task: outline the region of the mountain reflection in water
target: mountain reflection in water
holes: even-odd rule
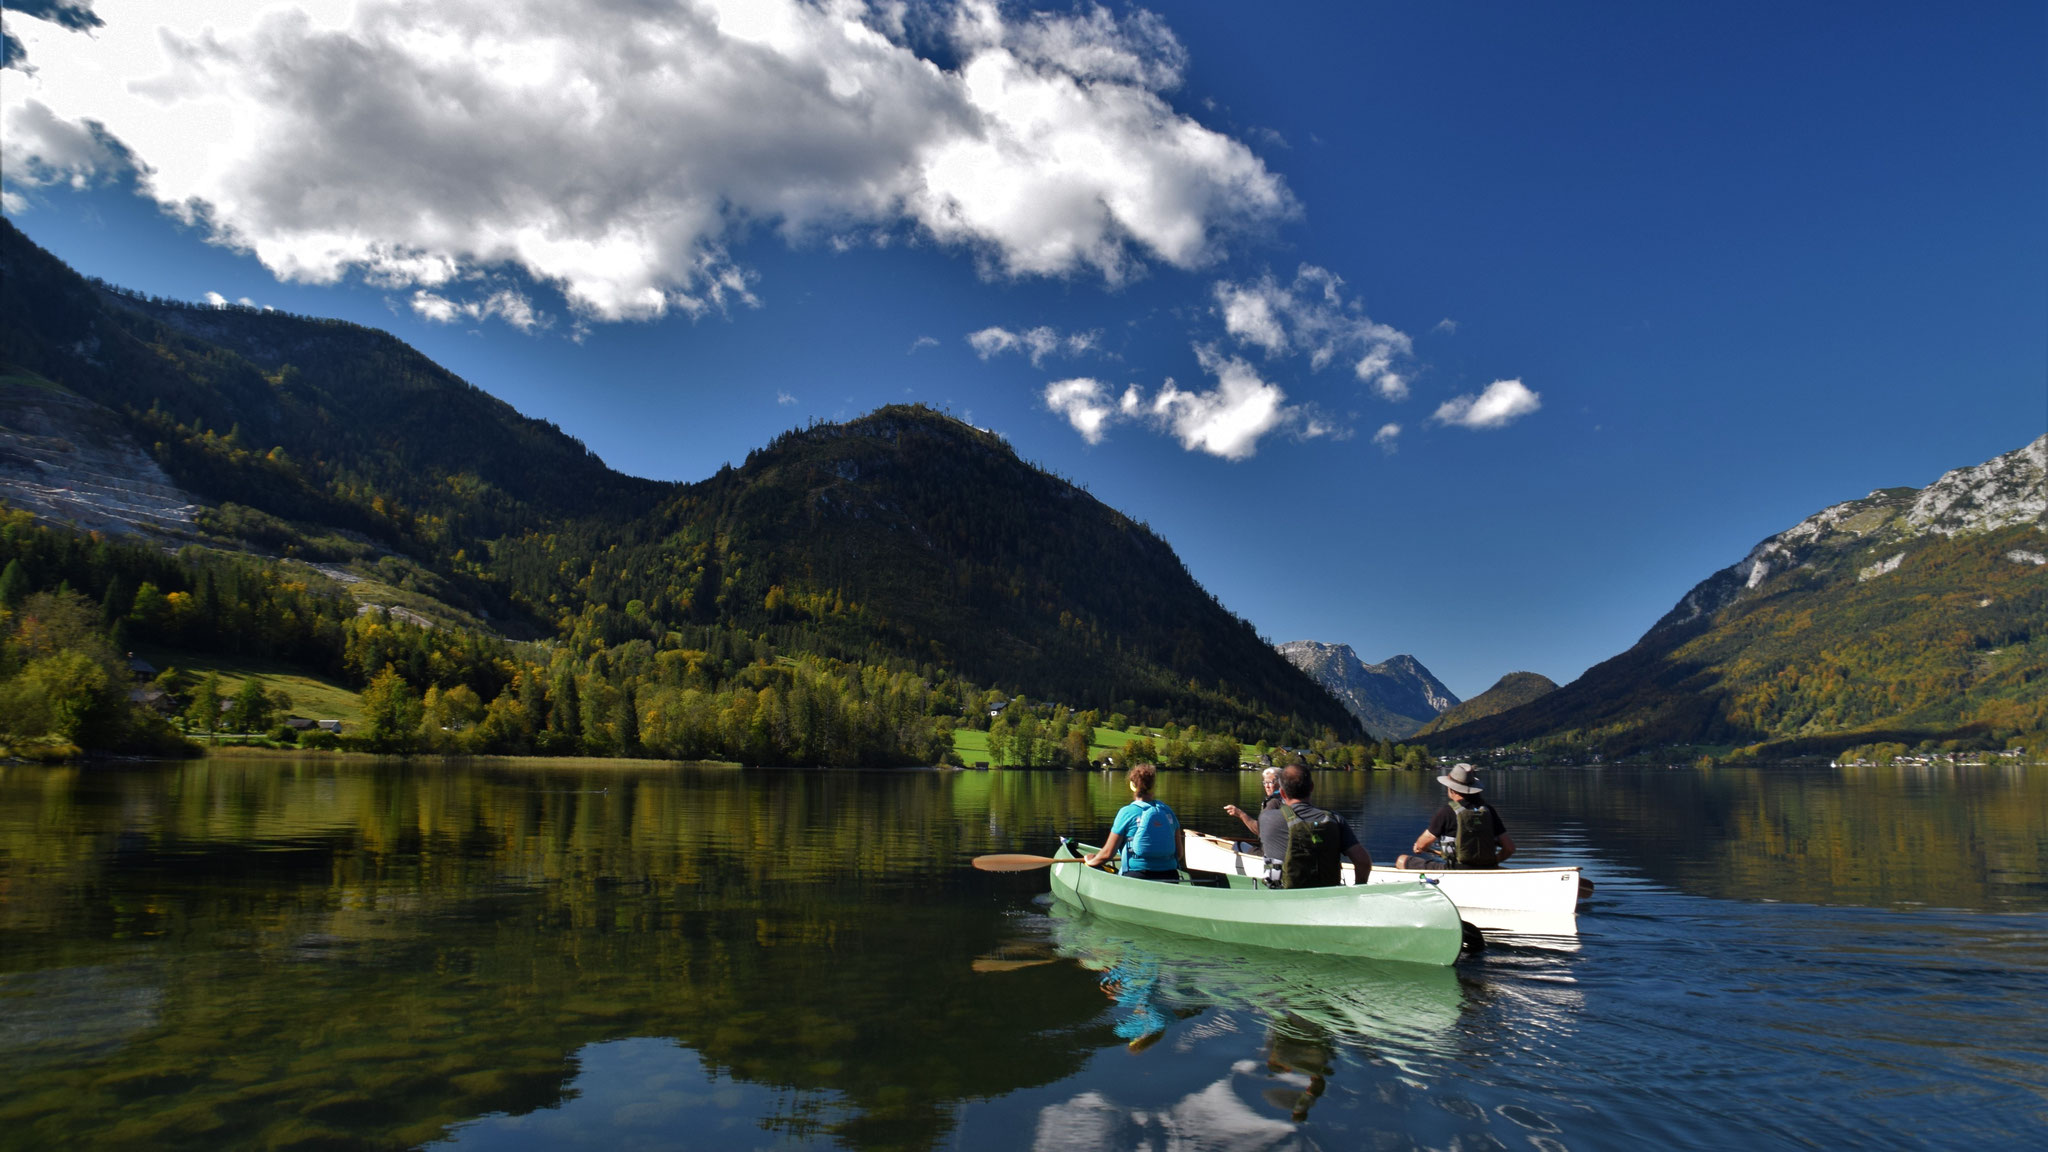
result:
[[[0,767],[0,1148],[609,1147],[1110,1148],[1768,1146],[1800,1143],[1849,1114],[1871,1143],[1993,1143],[2037,1127],[2048,1055],[2047,783],[2022,771],[1496,770],[1490,790],[1531,865],[1580,862],[1599,886],[1575,940],[1505,940],[1450,970],[1259,952],[1069,915],[1046,900],[1044,875],[975,873],[965,862],[983,852],[1048,850],[1059,835],[1099,836],[1128,792],[1102,774],[766,771],[620,763],[382,763],[309,759],[81,769]],[[1348,816],[1378,859],[1405,848],[1441,796],[1428,775],[1324,776],[1318,800]],[[1159,789],[1191,828],[1230,833],[1222,805],[1255,797],[1255,776],[1168,774]]]

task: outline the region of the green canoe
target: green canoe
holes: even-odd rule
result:
[[[1267,888],[1248,876],[1219,876],[1229,887],[1174,884],[1123,877],[1079,864],[1057,864],[1050,869],[1054,897],[1093,915],[1212,940],[1270,948],[1442,965],[1456,962],[1464,939],[1457,905],[1431,884],[1350,886],[1284,891]],[[1088,846],[1063,844],[1054,858],[1067,861],[1094,850]]]

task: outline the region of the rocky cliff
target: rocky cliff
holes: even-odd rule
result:
[[[1287,659],[1327,689],[1374,735],[1396,740],[1405,739],[1460,701],[1428,669],[1410,655],[1398,655],[1381,664],[1365,665],[1349,645],[1296,640],[1275,646]]]

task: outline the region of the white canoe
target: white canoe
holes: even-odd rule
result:
[[[1580,868],[1398,869],[1388,864],[1375,864],[1368,878],[1368,885],[1432,882],[1457,905],[1464,920],[1485,931],[1538,935],[1576,935],[1576,905],[1591,882],[1582,882]],[[1263,859],[1259,854],[1240,852],[1234,842],[1184,829],[1186,864],[1191,869],[1254,877],[1263,874]],[[1342,884],[1355,884],[1355,870],[1347,860],[1342,866]]]

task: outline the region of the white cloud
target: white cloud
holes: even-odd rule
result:
[[[937,338],[926,335],[920,335],[913,340],[907,354],[914,354],[924,348],[939,346],[940,342]]]
[[[1011,351],[1020,351],[1026,354],[1034,366],[1039,366],[1045,357],[1056,353],[1070,356],[1077,355],[1096,349],[1101,335],[1099,331],[1077,332],[1063,336],[1049,326],[1040,326],[1018,333],[999,326],[992,326],[967,335],[966,339],[982,360]]]
[[[1435,412],[1433,418],[1437,422],[1475,429],[1486,429],[1502,427],[1540,409],[1540,394],[1528,389],[1519,379],[1494,381],[1479,395],[1462,395],[1445,402]]]
[[[1346,435],[1307,406],[1289,405],[1283,389],[1262,379],[1254,367],[1242,359],[1197,348],[1204,369],[1216,378],[1215,386],[1206,390],[1184,390],[1169,377],[1150,398],[1139,385],[1130,384],[1112,401],[1109,387],[1094,378],[1075,378],[1049,383],[1042,395],[1048,408],[1066,418],[1090,445],[1100,443],[1109,427],[1119,422],[1138,422],[1174,436],[1188,451],[1199,451],[1234,461],[1253,456],[1262,438],[1277,431],[1286,431],[1301,439]]]
[[[1107,388],[1092,378],[1074,378],[1048,384],[1042,397],[1049,409],[1065,417],[1086,442],[1092,445],[1102,441],[1105,428],[1115,414],[1115,410],[1107,403]]]
[[[1294,436],[1302,440],[1325,438],[1341,441],[1351,439],[1355,434],[1352,429],[1327,417],[1310,404],[1303,404],[1291,410],[1295,416]]]
[[[15,99],[8,91],[29,88],[29,80],[11,76],[0,88],[0,170],[4,170],[9,211],[23,211],[30,202],[22,191],[55,184],[86,188],[129,168],[130,161],[124,149],[96,122],[77,123],[59,118],[45,103],[25,95]]]
[[[1214,389],[1200,393],[1179,390],[1170,381],[1163,386],[1151,405],[1153,414],[1163,420],[1188,450],[1200,450],[1231,460],[1244,459],[1255,453],[1258,440],[1281,423],[1286,415],[1284,391],[1260,378],[1252,366],[1237,358],[1215,358],[1205,365],[1219,381]]]
[[[1458,328],[1457,322],[1453,318],[1445,317],[1433,327],[1432,331],[1447,334],[1455,334]]]
[[[1303,263],[1291,284],[1281,285],[1270,273],[1251,282],[1220,281],[1212,289],[1227,332],[1241,343],[1258,347],[1270,358],[1304,354],[1317,372],[1340,357],[1350,362],[1355,376],[1388,400],[1401,401],[1409,395],[1407,377],[1394,366],[1412,355],[1412,340],[1403,332],[1368,318],[1355,300],[1345,299],[1341,279],[1325,269]]]
[[[577,315],[604,320],[714,311],[758,301],[732,250],[758,225],[795,239],[914,231],[972,252],[986,271],[1016,276],[1091,273],[1118,283],[1149,262],[1199,268],[1231,231],[1295,210],[1285,186],[1244,144],[1177,113],[1160,95],[1179,82],[1186,54],[1158,17],[1088,11],[1010,16],[990,0],[962,0],[945,11],[946,68],[906,46],[902,6],[841,0],[698,0],[564,5],[553,0],[301,0],[295,5],[168,6],[146,0],[97,0],[105,25],[89,37],[9,13],[34,73],[11,72],[0,94],[0,155],[13,203],[50,181],[95,179],[129,149],[148,193],[226,243],[252,252],[281,278],[326,283],[354,272],[393,289],[434,289],[480,270],[514,267],[562,289]]]
[[[1379,428],[1372,438],[1372,442],[1387,452],[1392,453],[1397,447],[1398,440],[1403,428],[1397,423],[1386,423]]]
[[[514,290],[505,287],[479,300],[458,301],[424,289],[415,292],[410,301],[413,311],[424,319],[440,323],[451,323],[464,319],[475,321],[496,317],[523,331],[530,332],[539,327],[548,327],[550,319],[535,310],[528,299]]]
[[[434,293],[422,290],[415,293],[410,302],[413,312],[427,320],[440,323],[452,323],[464,314],[455,303],[444,297]]]
[[[780,406],[792,406],[798,403],[797,399],[791,394],[785,391],[778,391],[776,397],[776,403]]]

